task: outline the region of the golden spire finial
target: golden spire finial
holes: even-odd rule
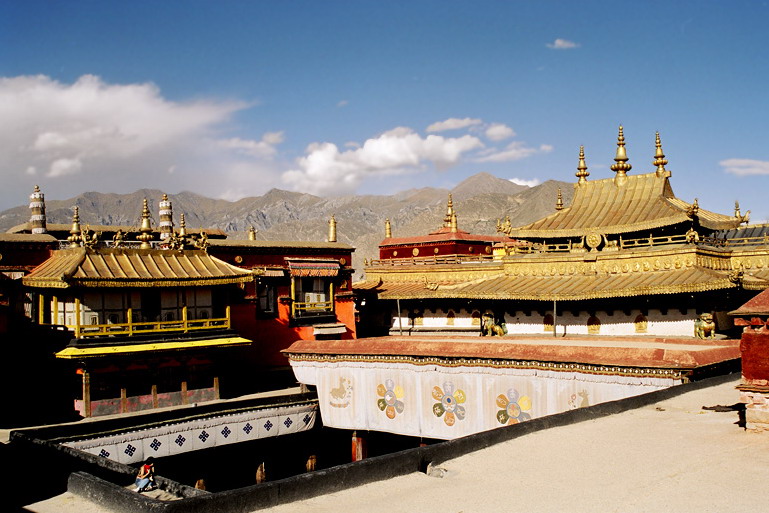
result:
[[[337,242],[337,223],[333,214],[328,222],[329,226],[328,237],[328,242]]]
[[[444,218],[444,227],[449,228],[451,227],[452,217],[454,213],[452,193],[448,193],[447,212]]]
[[[39,185],[35,185],[34,187],[34,191],[35,193],[39,193],[40,191]]]
[[[558,188],[557,193],[556,210],[560,211],[564,208],[564,204],[563,201],[561,188]]]
[[[79,207],[75,205],[73,215],[72,226],[68,240],[71,242],[70,247],[79,247],[82,232],[80,224],[79,211]]]
[[[587,171],[587,166],[585,162],[584,146],[580,146],[579,157],[579,161],[576,176],[579,178],[578,183],[583,184],[587,182],[587,177],[589,174]]]
[[[185,214],[181,212],[180,217],[180,224],[179,235],[180,237],[184,237],[187,235],[186,231],[186,227]]]
[[[660,137],[659,132],[656,132],[655,143],[656,149],[655,154],[655,158],[652,164],[657,167],[656,171],[656,175],[660,177],[665,176],[669,176],[669,172],[663,167],[668,164],[668,163],[662,150],[661,141]]]
[[[255,226],[250,226],[248,232],[248,240],[256,240],[256,229],[253,227]]]
[[[143,201],[142,220],[140,230],[140,235],[136,237],[141,242],[140,249],[151,249],[150,239],[152,241],[152,228],[150,218],[150,213],[147,200],[145,197]]]
[[[623,184],[626,180],[627,172],[632,169],[632,165],[628,163],[628,159],[625,148],[625,141],[622,124],[619,129],[616,154],[614,159],[616,163],[611,166],[612,170],[616,172],[615,178],[615,182],[619,185]]]
[[[457,217],[456,213],[453,212],[451,216],[450,229],[451,233],[456,233],[458,230],[457,221]]]
[[[392,238],[392,236],[391,223],[389,218],[386,218],[385,223],[385,238]]]

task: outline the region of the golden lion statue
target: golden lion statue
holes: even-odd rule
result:
[[[703,313],[695,321],[695,337],[700,339],[715,338],[715,331],[716,327],[711,313]]]

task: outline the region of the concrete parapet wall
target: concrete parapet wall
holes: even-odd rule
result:
[[[724,375],[642,395],[548,416],[425,447],[416,448],[364,460],[285,479],[217,493],[204,494],[173,501],[160,501],[136,494],[108,480],[83,472],[74,472],[69,479],[69,491],[117,512],[135,513],[152,512],[185,513],[243,513],[328,493],[415,472],[425,472],[430,464],[434,466],[468,453],[544,429],[590,420],[645,406],[695,390],[717,385],[734,379],[733,375]]]

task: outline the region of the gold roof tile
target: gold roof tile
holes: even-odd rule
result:
[[[533,223],[510,230],[507,235],[514,238],[540,238],[579,237],[591,232],[606,234],[626,233],[669,226],[691,220],[686,211],[692,205],[675,197],[667,176],[660,176],[655,173],[638,175],[628,175],[620,186],[612,179],[594,180],[574,185],[574,195],[571,205]],[[739,226],[740,222],[737,218],[698,209],[699,223],[709,229],[731,229]]]
[[[463,283],[441,283],[433,288],[422,282],[405,282],[383,283],[380,287],[379,299],[412,299],[435,298],[536,300],[548,301],[557,300],[578,300],[660,294],[688,293],[733,288],[738,286],[728,278],[727,274],[696,266],[687,268],[659,271],[616,273],[601,273],[593,275],[537,276],[499,276]],[[765,288],[769,283],[764,281]]]
[[[252,281],[254,275],[251,271],[234,266],[198,250],[176,251],[128,249],[94,249],[76,248],[56,251],[52,256],[23,279],[24,285],[36,287],[66,288],[72,286],[97,287],[161,287],[218,285]]]

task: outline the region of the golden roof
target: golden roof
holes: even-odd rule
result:
[[[512,238],[545,238],[580,237],[590,233],[607,234],[631,233],[673,225],[693,220],[690,214],[693,205],[675,197],[667,176],[650,173],[639,175],[625,175],[621,183],[612,178],[574,184],[574,195],[571,205],[531,224],[504,231]],[[740,225],[741,219],[707,211],[701,208],[696,211],[700,226],[715,230],[734,229]]]
[[[52,256],[22,279],[23,284],[31,287],[64,288],[73,286],[92,287],[154,287],[209,286],[250,282],[254,276],[251,271],[231,265],[200,250],[170,251],[164,250],[72,248],[53,252]]]
[[[463,282],[385,282],[377,286],[372,283],[358,284],[370,289],[378,289],[380,299],[413,299],[436,298],[533,300],[551,301],[556,300],[578,300],[649,295],[699,292],[734,288],[738,286],[726,274],[695,265],[679,269],[643,272],[585,274],[581,275],[529,276],[512,276],[502,273],[485,278]],[[768,282],[763,282],[765,288]]]

